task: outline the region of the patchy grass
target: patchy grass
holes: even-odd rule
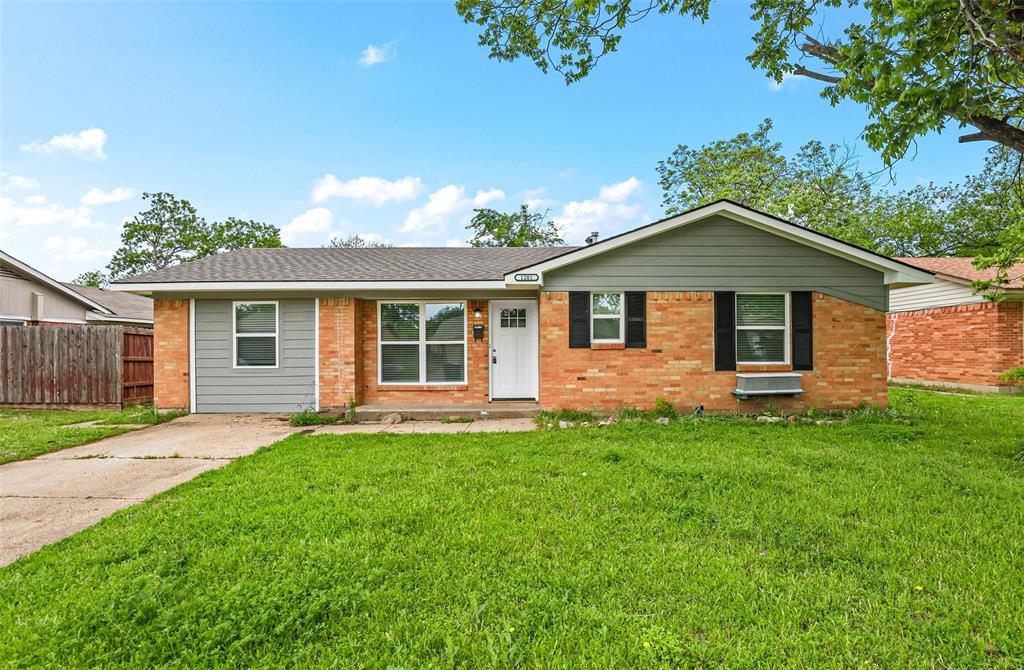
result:
[[[175,418],[178,414],[157,413],[150,405],[129,407],[121,411],[103,410],[68,411],[64,410],[20,410],[6,409],[0,410],[0,464],[34,457],[46,453],[90,442],[134,430],[125,424],[155,424]],[[91,421],[99,421],[95,426],[75,428],[66,426]]]
[[[0,570],[0,667],[63,666],[509,668],[789,667],[794,668],[1020,668],[1024,662],[1024,403],[1021,398],[949,396],[894,390],[894,410],[851,413],[843,424],[762,424],[742,419],[620,424],[609,428],[510,434],[296,436],[196,479]]]
[[[470,423],[474,422],[474,418],[470,417],[451,416],[441,419],[441,423],[446,424],[451,424]]]
[[[343,417],[327,413],[322,413],[312,410],[305,410],[290,416],[289,421],[290,425],[297,427],[319,425],[327,425],[336,423]]]
[[[593,412],[580,410],[546,410],[539,413],[535,418],[536,423],[541,427],[551,424],[557,425],[560,421],[565,421],[576,424],[583,423],[595,423],[603,419],[602,415]]]

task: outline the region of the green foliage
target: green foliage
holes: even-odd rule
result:
[[[149,209],[139,213],[123,227],[120,246],[107,266],[112,278],[118,279],[136,274],[160,269],[238,248],[269,247],[281,247],[279,229],[269,224],[230,218],[220,222],[208,223],[200,216],[190,202],[165,192],[143,194],[142,198],[150,203]]]
[[[1024,279],[1024,178],[1022,174],[1024,163],[1014,152],[1004,149],[998,149],[991,152],[981,176],[968,180],[966,206],[966,216],[990,218],[998,227],[998,248],[981,251],[975,260],[975,266],[980,269],[994,269],[993,277],[989,280],[975,283],[975,289],[993,300],[1001,300],[1004,296],[1002,288],[1008,281],[1019,281]]]
[[[347,403],[347,410],[345,415],[344,422],[348,424],[356,424],[358,421],[356,410],[357,405],[354,397],[349,395]]]
[[[847,99],[865,105],[870,120],[862,136],[889,164],[902,157],[917,137],[955,125],[970,125],[980,131],[966,140],[984,139],[1024,152],[1024,78],[1024,12],[1016,0],[953,3],[948,0],[924,0],[917,2],[869,2],[865,0],[751,0],[752,19],[755,23],[754,48],[747,60],[780,83],[787,74],[806,76],[826,84],[820,95],[834,107]],[[543,72],[553,67],[569,84],[587,76],[603,56],[616,51],[626,28],[651,15],[676,15],[704,22],[710,17],[711,0],[654,0],[636,5],[630,0],[555,2],[548,0],[456,0],[456,9],[465,21],[482,27],[479,42],[498,60],[531,59]]]
[[[158,414],[151,405],[140,405],[126,408],[120,411],[100,410],[71,411],[67,410],[0,410],[0,464],[30,458],[57,450],[89,443],[133,430],[128,424],[155,424],[175,418],[178,414]],[[98,421],[92,426],[70,428],[69,425]]]
[[[557,246],[564,243],[555,224],[547,219],[548,212],[531,211],[528,205],[522,204],[518,212],[506,213],[491,209],[477,209],[467,228],[474,233],[469,243],[472,247],[520,247]]]
[[[337,423],[340,418],[335,415],[327,413],[321,413],[311,409],[307,409],[294,414],[289,419],[290,425],[297,427],[305,426],[326,425]]]
[[[1002,381],[1014,384],[1020,386],[1024,386],[1024,367],[1014,367],[1009,370],[999,375],[999,377]]]
[[[100,270],[90,270],[80,274],[70,281],[73,284],[96,288],[104,288],[108,286],[111,278]]]
[[[334,236],[322,247],[329,248],[390,248],[394,246],[392,243],[383,241],[370,241],[362,235],[355,234],[347,237]]]
[[[474,419],[470,417],[451,416],[441,419],[441,423],[446,424],[452,424],[473,423]]]
[[[542,427],[551,424],[557,425],[560,421],[564,421],[572,423],[595,423],[601,420],[601,416],[593,412],[580,410],[565,409],[555,411],[547,410],[540,412],[536,418],[537,424]]]
[[[763,425],[749,421],[622,424],[603,429],[523,433],[435,435],[392,434],[295,436],[170,490],[0,570],[0,667],[372,667],[415,668],[1018,668],[1022,666],[1020,548],[1023,533],[1020,450],[1023,418],[1021,398],[956,396],[897,391],[891,402],[912,424],[867,416],[844,425]]]
[[[653,412],[656,417],[663,418],[673,419],[677,417],[678,413],[674,405],[664,397],[658,396],[655,400],[655,404]]]
[[[909,256],[979,255],[996,253],[1015,230],[1024,230],[1024,211],[1012,153],[997,146],[988,155],[983,172],[960,183],[920,185],[906,192],[889,193],[874,189],[873,179],[858,170],[856,158],[847,148],[810,141],[788,160],[780,143],[770,140],[771,120],[765,119],[754,133],[744,133],[695,148],[682,145],[658,165],[664,205],[670,215],[724,197],[888,255]]]

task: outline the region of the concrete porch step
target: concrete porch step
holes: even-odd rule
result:
[[[398,413],[407,421],[437,421],[452,417],[479,419],[498,419],[531,418],[535,416],[541,411],[538,403],[527,401],[499,401],[490,403],[470,404],[367,404],[356,407],[356,416],[358,421],[378,421],[387,414]]]

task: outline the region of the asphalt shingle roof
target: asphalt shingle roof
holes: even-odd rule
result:
[[[939,273],[969,281],[979,281],[993,279],[996,274],[996,269],[977,270],[973,265],[973,257],[929,257],[911,258],[905,257],[895,259],[906,263],[933,272]],[[1024,288],[1024,263],[1013,265],[1008,274],[1009,281],[1002,286],[1006,289],[1019,289]]]
[[[508,272],[564,254],[576,247],[473,248],[396,247],[392,248],[293,248],[236,250],[161,270],[139,274],[114,283],[242,282],[333,281],[478,281],[501,280]]]
[[[153,302],[150,298],[120,291],[97,288],[69,283],[63,284],[83,296],[105,307],[121,318],[153,320]]]

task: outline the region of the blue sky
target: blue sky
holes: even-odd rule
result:
[[[655,17],[635,26],[589,79],[567,88],[558,74],[544,75],[531,64],[493,62],[476,42],[476,28],[462,24],[451,3],[17,3],[0,3],[0,173],[0,248],[63,280],[106,263],[118,245],[121,222],[143,208],[142,191],[168,191],[190,200],[209,221],[231,216],[263,220],[281,227],[290,246],[318,246],[334,234],[368,234],[400,244],[440,245],[465,243],[464,227],[475,206],[515,209],[523,201],[549,209],[571,243],[595,229],[607,237],[662,215],[654,166],[680,142],[693,146],[755,128],[765,116],[775,120],[774,135],[790,153],[809,139],[855,143],[866,119],[863,108],[850,104],[831,109],[811,81],[789,79],[779,88],[745,62],[753,29],[744,2],[720,2],[706,26],[678,18]],[[980,169],[985,146],[956,144],[956,128],[920,141],[915,157],[896,165],[898,185],[959,179]],[[879,169],[880,160],[860,144],[863,168]]]

